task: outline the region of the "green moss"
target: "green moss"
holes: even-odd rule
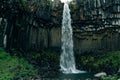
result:
[[[30,79],[31,76],[35,76],[37,74],[37,70],[35,69],[34,68],[31,64],[28,63],[25,59],[16,57],[17,56],[11,56],[2,49],[0,49],[0,80],[12,80],[16,77],[20,79],[22,77],[26,77],[26,79]]]
[[[42,3],[43,8],[50,7],[50,1],[46,1]]]
[[[43,58],[49,61],[49,59],[53,60],[53,61],[59,61],[59,54],[55,52],[52,52],[52,51],[40,51],[40,52],[34,53],[31,56],[32,59],[42,59]],[[44,58],[45,57],[45,58]]]
[[[0,48],[0,59],[4,59],[9,56],[5,51],[4,53],[4,50]]]
[[[102,80],[118,80],[120,77],[116,75],[111,76],[103,77]]]
[[[76,4],[70,4],[70,6],[71,12],[75,12],[77,9],[77,8]]]
[[[54,52],[46,51],[41,52],[47,56],[45,57],[48,57],[54,60],[59,61],[59,57],[58,53]]]
[[[98,71],[103,71],[107,72],[111,74],[113,73],[113,74],[117,72],[120,67],[120,51],[115,51],[117,52],[112,52],[100,54],[91,54],[93,55],[89,54],[87,55],[83,55],[78,59],[80,60],[80,64],[87,69],[91,69],[93,71],[100,72]]]

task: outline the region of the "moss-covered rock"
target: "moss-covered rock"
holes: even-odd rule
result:
[[[117,72],[120,67],[120,51],[115,51],[117,52],[113,52],[98,54],[86,54],[85,56],[85,54],[79,57],[79,59],[77,56],[77,62],[80,62],[80,65],[84,68],[91,71],[96,72],[98,72],[103,71],[109,73],[107,74],[112,74],[117,73]]]
[[[29,58],[32,60],[35,60],[36,62],[41,64],[40,67],[48,66],[59,66],[60,55],[58,53],[51,51],[43,51],[45,50],[35,53],[32,53]],[[54,67],[50,67],[52,68]],[[59,65],[56,65],[57,64]]]
[[[115,74],[113,75],[109,75],[105,77],[102,77],[102,80],[119,80],[120,78],[120,76]]]

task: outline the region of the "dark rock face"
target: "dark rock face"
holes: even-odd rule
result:
[[[99,53],[109,51],[113,51],[120,50],[120,43],[119,45],[120,34],[109,30],[105,30],[107,31],[100,31],[95,33],[93,32],[85,32],[79,33],[81,32],[74,33],[74,45],[75,43],[74,48],[76,52],[77,53]]]
[[[40,49],[51,48],[56,49],[60,49],[61,43],[61,28],[63,5],[59,0],[55,0],[55,3],[50,0],[5,0],[0,2],[0,20],[1,18],[0,22],[0,46],[3,46],[3,39],[6,34],[7,36],[7,48],[10,49],[15,47],[16,48],[22,49],[25,51],[39,51]],[[72,24],[74,31],[74,49],[77,53],[92,52],[100,52],[107,51],[120,50],[119,41],[120,33],[119,35],[120,29],[119,30],[120,22],[120,1],[118,0],[72,0],[74,1],[70,3],[71,14],[72,20]],[[4,22],[5,19],[5,24],[7,24],[7,27],[4,26],[6,25],[2,25]]]

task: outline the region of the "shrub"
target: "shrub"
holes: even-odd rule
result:
[[[83,55],[76,60],[79,62],[80,62],[81,66],[86,69],[92,71],[96,72],[103,71],[107,72],[109,74],[113,74],[117,72],[120,67],[120,51],[115,51],[117,52],[112,52],[106,53],[102,54],[104,53],[100,54],[91,54]]]

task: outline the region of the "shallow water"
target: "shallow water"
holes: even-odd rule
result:
[[[79,80],[84,80],[89,78],[93,78],[93,74],[89,73],[85,73],[73,74],[61,74],[63,73],[59,74],[59,79],[66,79]]]
[[[86,73],[72,74],[64,74],[61,72],[50,72],[46,77],[45,75],[43,79],[46,78],[46,79],[50,79],[51,80],[51,79],[58,80],[80,80],[93,79],[94,77],[93,73]]]

